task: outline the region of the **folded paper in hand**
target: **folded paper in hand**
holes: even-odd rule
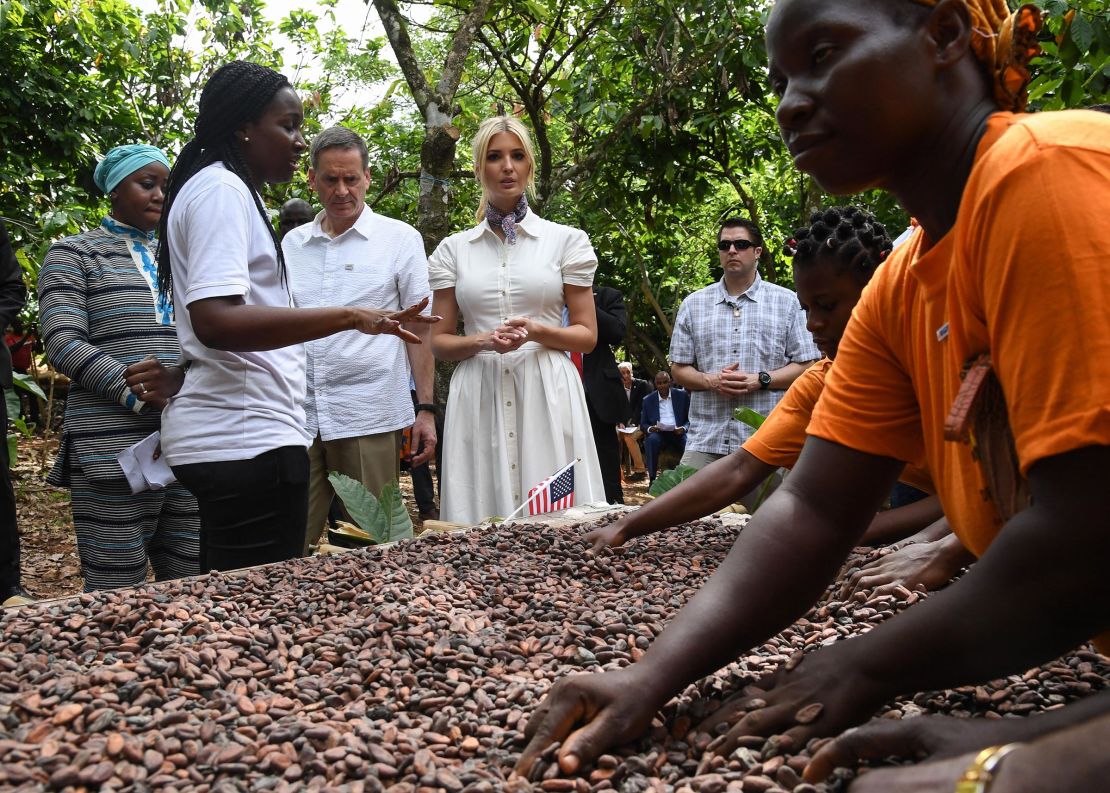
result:
[[[661,422],[657,424],[657,429],[662,432],[671,432],[677,429],[674,424],[666,424]]]
[[[156,431],[144,439],[120,452],[117,458],[133,494],[149,490],[160,490],[177,481],[164,457],[160,455],[156,460],[154,456],[160,445],[160,433]]]

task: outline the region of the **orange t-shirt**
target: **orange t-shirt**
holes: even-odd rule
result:
[[[767,465],[788,468],[793,468],[800,456],[813,410],[825,387],[826,376],[833,364],[832,359],[824,358],[812,365],[795,380],[758,430],[741,447]],[[905,483],[930,493],[935,492],[931,479],[926,470],[914,465],[907,465],[899,479]]]
[[[1002,527],[997,511],[984,494],[983,479],[966,443],[944,441],[944,422],[959,388],[961,367],[972,357],[989,352],[1005,397],[1022,473],[1039,460],[1091,445],[1110,446],[1110,380],[1105,363],[1110,357],[1110,274],[1106,259],[1110,246],[1110,116],[1092,111],[1066,111],[1027,115],[1000,113],[991,116],[963,194],[954,228],[933,245],[920,228],[878,271],[856,307],[808,432],[862,451],[903,460],[926,460],[952,529],[968,549],[981,556]]]

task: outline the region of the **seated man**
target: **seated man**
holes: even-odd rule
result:
[[[624,361],[618,365],[627,405],[625,421],[618,425],[618,434],[622,442],[622,462],[625,481],[636,481],[645,478],[646,470],[640,444],[644,434],[639,428],[643,399],[652,391],[647,381],[634,377],[632,363]]]
[[[681,389],[672,389],[670,375],[665,371],[659,371],[655,377],[656,391],[643,398],[640,428],[644,435],[649,482],[653,482],[656,477],[660,453],[667,448],[675,448],[681,456],[685,448],[686,434],[689,427],[689,395]]]

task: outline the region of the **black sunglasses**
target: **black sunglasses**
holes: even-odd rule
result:
[[[719,240],[717,244],[718,250],[723,252],[727,251],[734,245],[738,251],[744,251],[749,249],[755,247],[755,243],[749,240],[743,239],[738,240]]]

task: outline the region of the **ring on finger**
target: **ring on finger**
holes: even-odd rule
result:
[[[143,394],[147,393],[147,389],[144,382],[140,382],[139,385],[141,391],[139,391]]]

